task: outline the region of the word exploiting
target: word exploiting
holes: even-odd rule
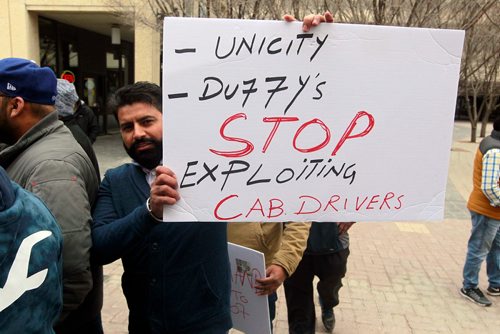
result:
[[[268,183],[281,184],[300,181],[311,182],[315,179],[325,179],[331,177],[340,178],[351,184],[355,181],[356,176],[355,163],[349,164],[345,162],[341,163],[335,163],[330,159],[303,159],[303,165],[298,168],[284,167],[286,168],[278,168],[274,173],[268,169],[262,167],[265,165],[261,163],[257,168],[253,168],[249,162],[242,160],[230,160],[224,168],[219,169],[220,165],[210,166],[205,162],[193,161],[188,162],[179,188],[184,188],[193,187],[205,182],[221,183],[220,191],[223,191],[230,177],[232,178],[243,177],[244,185],[249,186]]]

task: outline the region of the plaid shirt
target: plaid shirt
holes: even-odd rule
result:
[[[500,206],[500,189],[499,185],[500,169],[500,149],[496,148],[487,151],[483,156],[481,189],[484,194],[488,199],[492,206],[496,207]]]

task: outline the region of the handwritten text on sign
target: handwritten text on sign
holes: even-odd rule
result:
[[[232,243],[228,243],[228,251],[231,270],[231,314],[233,323],[233,327],[248,334],[266,334],[271,333],[268,300],[267,296],[260,296],[256,294],[256,279],[261,278],[265,276],[265,263],[263,253]]]
[[[178,205],[166,208],[165,219],[172,221],[297,221],[426,220],[442,218],[455,103],[463,35],[462,31],[333,24],[323,24],[307,33],[302,32],[300,23],[267,21],[167,18],[164,27],[164,163],[176,172],[182,198]]]

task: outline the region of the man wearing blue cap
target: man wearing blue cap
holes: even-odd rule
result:
[[[63,233],[63,310],[55,328],[57,333],[102,333],[100,310],[102,306],[102,272],[92,272],[90,267],[91,229],[91,207],[95,199],[98,186],[98,180],[91,162],[71,133],[59,119],[54,107],[57,91],[57,80],[51,69],[40,67],[30,60],[17,58],[0,59],[0,166],[4,167],[10,177],[24,188],[36,194],[44,201],[55,217]]]

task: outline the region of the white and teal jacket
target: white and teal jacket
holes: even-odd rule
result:
[[[3,170],[0,166],[0,333],[54,333],[52,328],[59,315],[62,305],[62,235],[54,217],[41,200],[10,181]]]

